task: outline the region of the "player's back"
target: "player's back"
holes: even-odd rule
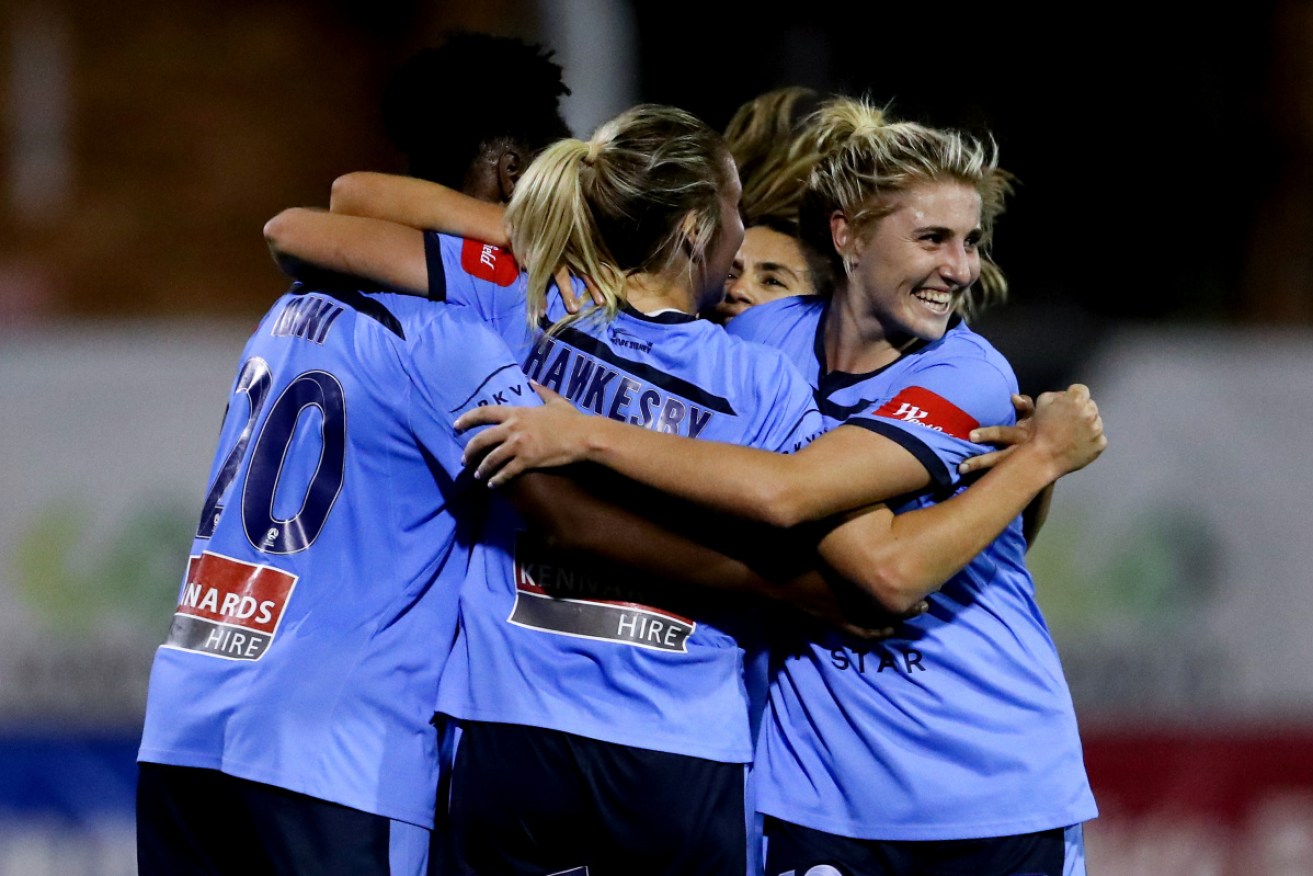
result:
[[[540,726],[615,743],[726,762],[747,762],[752,754],[742,649],[726,623],[662,609],[627,581],[599,581],[559,565],[524,538],[517,520],[493,520],[476,561],[486,565],[486,584],[473,574],[462,597],[463,632],[443,681],[440,708],[460,718]],[[686,437],[727,442],[790,453],[812,440],[822,429],[807,383],[779,352],[727,336],[719,326],[675,310],[648,315],[624,306],[611,322],[585,316],[547,335],[530,330],[525,314],[523,276],[504,269],[506,252],[439,236],[430,246],[430,279],[440,258],[444,297],[478,312],[521,354],[527,376],[570,400],[580,411]],[[558,321],[567,314],[555,294],[548,303],[547,321]]]
[[[396,295],[300,289],[279,299],[246,346],[232,392],[176,615],[153,669],[141,760],[215,769],[412,823],[431,824],[435,757],[431,718],[439,667],[454,635],[456,582],[464,573],[464,558],[442,578],[455,538],[461,446],[449,423],[467,406],[488,401],[481,392],[530,391],[502,344],[478,323],[449,314],[444,306]]]

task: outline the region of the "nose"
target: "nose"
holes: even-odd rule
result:
[[[978,256],[974,249],[970,249],[964,244],[959,242],[944,249],[945,256],[941,269],[941,276],[947,281],[959,286],[966,286],[974,282],[978,264]]]
[[[744,275],[740,275],[727,279],[725,286],[725,298],[726,302],[747,303],[751,302],[748,285]]]

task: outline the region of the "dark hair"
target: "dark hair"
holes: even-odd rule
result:
[[[485,146],[507,140],[529,153],[529,157],[557,140],[571,135],[560,113],[559,99],[571,93],[562,80],[562,68],[551,60],[554,53],[520,39],[461,31],[449,34],[443,46],[422,50],[402,64],[385,87],[382,104],[383,125],[390,141],[408,157],[407,174],[459,189],[469,167]]]

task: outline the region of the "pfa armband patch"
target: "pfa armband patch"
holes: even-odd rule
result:
[[[461,253],[461,266],[466,273],[477,278],[494,283],[505,288],[515,282],[519,274],[519,268],[513,256],[509,251],[494,245],[467,239],[463,242]]]
[[[874,416],[901,422],[913,423],[933,431],[942,432],[964,440],[969,440],[970,432],[979,426],[978,421],[948,400],[927,389],[920,387],[906,387],[892,399],[873,412]]]

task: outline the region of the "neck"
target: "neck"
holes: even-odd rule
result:
[[[827,314],[824,329],[824,346],[828,370],[857,374],[874,371],[896,361],[908,347],[917,340],[913,337],[899,339],[888,336],[885,327],[855,295],[851,294],[846,283],[840,283],[835,290]]]
[[[643,313],[648,314],[671,309],[690,314],[696,312],[696,302],[692,290],[686,285],[654,274],[637,274],[626,278],[625,296],[630,306]]]

